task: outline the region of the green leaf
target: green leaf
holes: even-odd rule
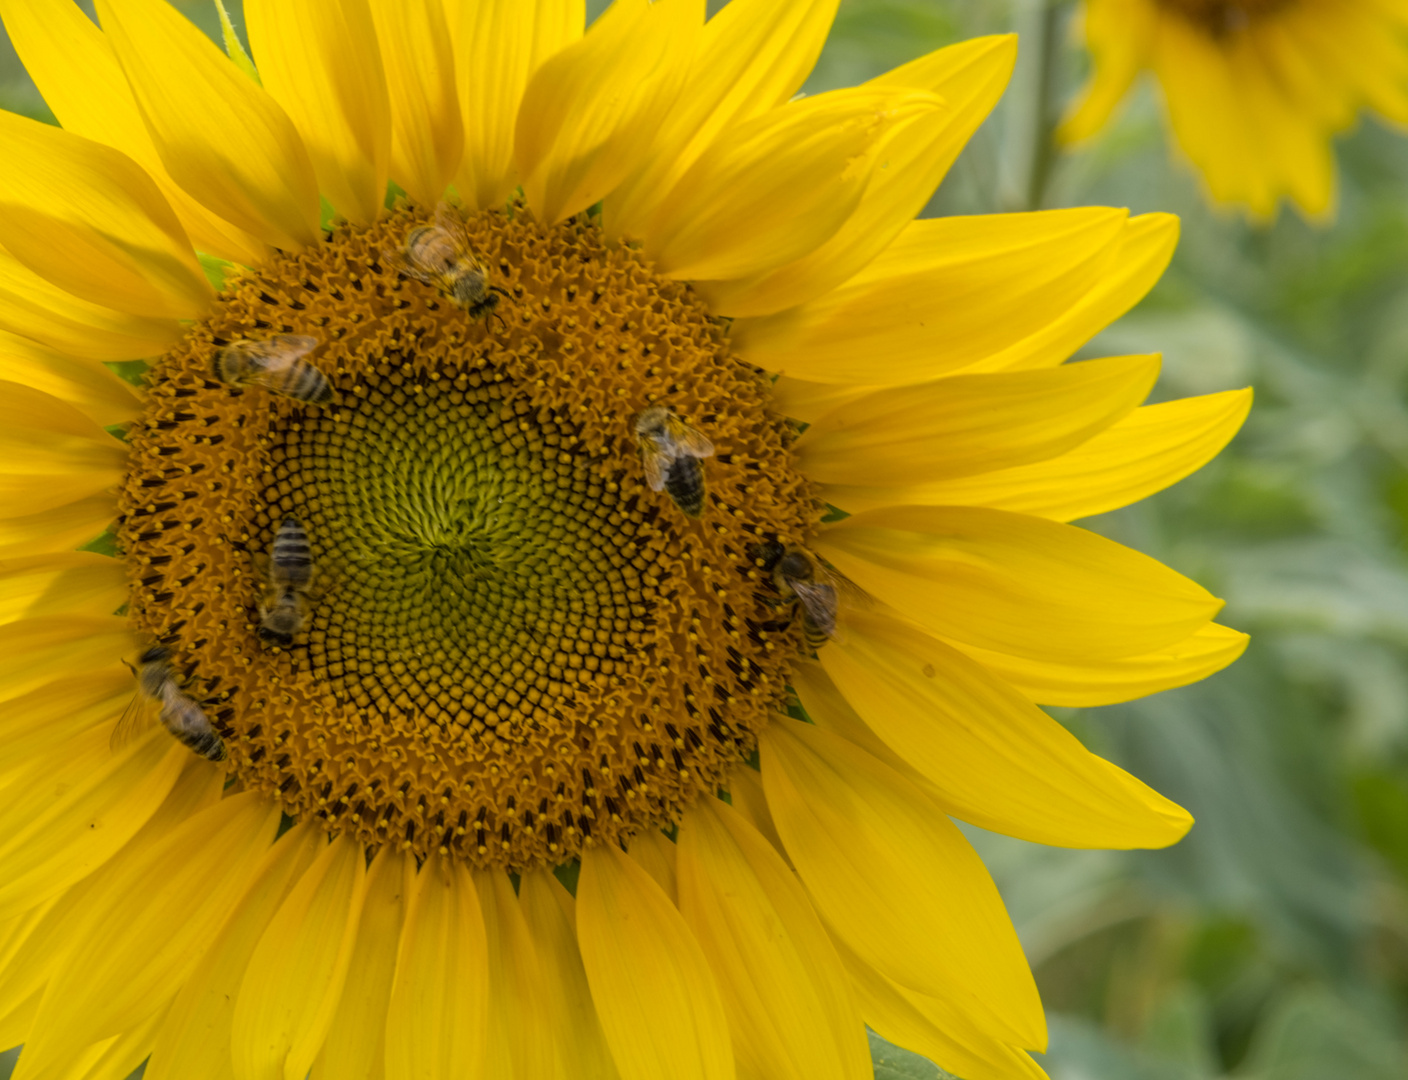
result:
[[[872,1031],[868,1031],[875,1080],[956,1080],[951,1075],[918,1054],[893,1045]]]

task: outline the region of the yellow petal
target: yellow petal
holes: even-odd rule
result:
[[[254,950],[240,987],[232,1024],[232,1064],[237,1080],[304,1080],[328,1032],[343,989],[357,934],[366,883],[364,847],[356,838],[343,833],[323,850],[276,912]]]
[[[386,1016],[395,971],[397,946],[404,920],[407,855],[384,844],[367,871],[367,884],[357,939],[338,1008],[319,1057],[312,1070],[312,1080],[376,1080],[384,1075]]]
[[[811,303],[775,315],[735,321],[730,332],[741,354],[752,364],[804,380],[896,387],[960,371],[1026,338],[1056,320],[1098,283],[1118,248],[1126,222],[1125,211],[1102,208],[1081,208],[1018,214],[928,219],[911,222],[889,247],[849,281]]]
[[[1045,1080],[1046,1075],[1027,1053],[988,1035],[942,1001],[906,990],[860,959],[843,941],[837,939],[834,944],[851,978],[853,988],[866,1024],[891,1043],[921,1054],[949,1072],[969,1080]]]
[[[657,829],[648,829],[632,840],[629,855],[648,872],[672,903],[678,903],[678,888],[675,843]]]
[[[124,667],[74,674],[44,685],[20,697],[0,703],[0,776],[34,759],[56,743],[64,741],[93,726],[117,719],[131,700],[133,689],[131,674]]]
[[[975,505],[1044,517],[1063,522],[1127,506],[1167,487],[1200,468],[1224,448],[1244,422],[1253,399],[1249,388],[1137,408],[1081,445],[1058,457],[976,475],[891,487],[828,484],[827,501],[852,513],[883,506],[914,505]]]
[[[78,297],[129,313],[157,318],[197,318],[214,296],[179,221],[153,180],[125,154],[47,124],[0,110],[0,145],[11,167],[0,173],[0,241],[12,256],[40,276]]]
[[[472,1080],[482,1077],[488,1031],[488,958],[484,924],[474,884],[465,866],[456,858],[429,857],[410,885],[405,921],[400,938],[395,976],[386,1014],[385,1080],[426,1080],[443,1077],[461,1077]]]
[[[1029,658],[1092,661],[1139,655],[1182,640],[1214,617],[1223,604],[1195,583],[1145,555],[1084,530],[1035,517],[976,507],[898,507],[863,512],[827,528],[816,543],[817,550],[855,583],[935,635]]]
[[[319,186],[339,214],[358,224],[370,224],[380,214],[385,196],[391,144],[391,111],[376,30],[367,0],[341,0],[335,5],[311,0],[246,0],[244,10],[251,50],[265,91],[282,107],[307,149]]]
[[[122,1035],[102,1040],[90,1046],[79,1055],[68,1068],[47,1071],[43,1075],[42,1080],[107,1080],[115,1076],[129,1076],[149,1055],[157,1032],[165,1021],[167,1009],[157,1009],[141,1023],[125,1031]],[[34,1073],[23,1073],[17,1067],[15,1076],[29,1075],[33,1080],[41,1080]]]
[[[1150,392],[1159,373],[1158,356],[1134,356],[1095,360],[1039,371],[957,376],[923,385],[884,390],[844,405],[811,424],[797,443],[798,465],[809,479],[827,484],[895,486],[969,476],[1050,459],[1080,445],[1133,410]]]
[[[845,638],[820,651],[820,663],[850,705],[878,736],[935,786],[934,795],[946,813],[987,829],[1047,845],[1104,848],[1162,847],[1181,839],[1193,822],[1186,812],[1120,769],[1086,750],[1074,736],[1013,688],[953,648],[882,614],[856,611],[848,622]]]
[[[1179,237],[1179,220],[1170,214],[1152,213],[1129,219],[1111,257],[1093,286],[1056,319],[1034,333],[966,369],[971,372],[1014,370],[1053,366],[1064,362],[1075,350],[1134,306],[1157,282],[1170,261]]]
[[[729,775],[727,789],[732,807],[766,838],[780,856],[785,859],[785,850],[768,809],[759,771],[746,765],[736,767]]]
[[[580,1077],[595,1080],[615,1080],[617,1074],[593,1003],[576,938],[573,899],[548,869],[534,869],[521,875],[519,894],[522,910],[532,936],[543,979],[539,992],[558,1045],[556,1080]]]
[[[456,89],[454,58],[449,29],[440,0],[370,0],[389,95],[391,131],[390,176],[416,203],[434,207],[460,164],[464,141],[464,131]]]
[[[518,180],[514,157],[515,131],[525,90],[543,64],[582,37],[585,24],[585,0],[525,0],[491,3],[446,0],[446,12],[455,47],[458,97],[464,128],[464,150],[455,184],[462,200],[472,209],[499,209],[512,194]]]
[[[829,241],[795,262],[747,280],[713,285],[705,289],[714,311],[735,317],[771,314],[811,300],[846,281],[880,254],[924,207],[957,156],[1000,97],[1011,74],[1017,51],[1015,34],[975,39],[939,50],[868,82],[866,87],[930,91],[944,99],[946,110],[894,127],[880,148],[885,165],[873,173],[860,204]]]
[[[1078,100],[1073,103],[1057,132],[1057,139],[1066,144],[1090,138],[1104,127],[1147,62],[1158,22],[1157,7],[1153,3],[1095,0],[1083,11],[1085,39],[1092,53],[1092,77]]]
[[[12,518],[0,518],[0,556],[13,557],[50,552],[69,551],[100,536],[116,515],[116,499],[112,493],[100,493],[52,509]]]
[[[46,989],[26,1050],[32,1069],[59,1058],[68,1047],[83,1046],[137,1024],[150,1010],[171,1000],[250,887],[279,822],[280,808],[261,794],[250,792],[231,796],[200,813],[106,879],[90,899],[91,908],[70,958],[57,970]]]
[[[10,1046],[18,1045],[28,1037],[45,986],[54,968],[71,952],[72,936],[64,932],[77,914],[81,913],[89,886],[89,882],[81,882],[60,895],[5,922],[8,929],[0,957],[0,970],[5,976],[0,982],[0,1032]]]
[[[644,869],[613,845],[603,843],[584,851],[577,892],[577,936],[593,1000],[622,1080],[712,1080],[735,1077],[729,1030],[719,992],[704,955],[678,911]]]
[[[92,911],[91,897],[99,895],[109,881],[123,873],[134,860],[144,859],[154,844],[164,842],[174,828],[219,800],[224,777],[207,762],[194,760],[188,753],[182,755],[188,764],[167,797],[132,839],[93,873],[65,890],[57,897],[32,910],[33,919],[25,918],[24,933],[11,941],[12,948],[0,956],[0,1016],[13,1015],[32,995],[36,1014],[40,991],[69,955]]]
[[[0,624],[22,618],[67,614],[109,616],[127,600],[126,570],[121,561],[94,553],[72,552],[0,560]]]
[[[545,976],[539,965],[534,939],[508,875],[501,871],[474,873],[482,908],[489,951],[490,995],[490,1033],[485,1075],[504,1080],[540,1080],[557,1075],[575,1063],[559,1063],[555,1029],[541,999]]]
[[[100,426],[113,425],[132,420],[142,410],[142,402],[131,386],[102,364],[58,353],[26,338],[0,331],[0,365],[9,378],[72,404]]]
[[[148,738],[115,753],[109,747],[111,725],[102,725],[78,734],[70,740],[51,744],[12,779],[0,809],[0,864],[6,868],[0,885],[0,919],[13,917],[60,892],[109,860],[154,814],[179,777],[189,753],[168,738]]]
[[[265,245],[199,204],[169,177],[141,116],[128,81],[101,30],[76,5],[48,0],[0,0],[0,16],[24,67],[65,130],[122,151],[144,169],[165,195],[198,250],[251,266],[265,257]]]
[[[772,814],[789,854],[823,919],[865,960],[904,986],[949,1001],[970,1021],[997,1038],[1034,1048],[1044,1046],[1045,1026],[1037,991],[1001,900],[980,859],[940,809],[915,784],[845,740],[796,721],[779,718],[760,735],[763,782]]]
[[[515,133],[515,159],[529,205],[543,222],[555,223],[594,204],[616,187],[649,152],[650,137],[678,96],[692,62],[704,14],[703,0],[616,0],[580,40],[558,52],[539,67],[524,91]]]
[[[245,231],[277,247],[294,249],[317,240],[319,233],[319,198],[310,157],[291,121],[271,96],[237,69],[204,34],[164,0],[96,0],[100,22],[124,70],[146,124],[169,176],[203,205]]]
[[[815,63],[835,15],[838,0],[806,0],[781,4],[766,0],[737,0],[722,7],[704,26],[694,67],[684,92],[654,134],[651,156],[604,202],[603,219],[608,236],[642,235],[660,201],[711,143],[731,128],[788,101],[799,89]]]
[[[0,626],[0,701],[8,701],[51,681],[85,670],[117,669],[123,655],[133,648],[135,640],[126,619],[113,617],[49,616]]]
[[[159,1031],[145,1075],[148,1080],[235,1080],[231,1060],[231,1026],[237,995],[252,953],[274,914],[327,842],[321,822],[314,819],[293,826],[265,852],[254,880],[189,977],[181,985],[166,1022]]]
[[[72,406],[28,386],[0,381],[0,516],[22,516],[39,513],[116,487],[124,475],[127,455],[125,445],[108,434]]]
[[[0,247],[0,329],[70,355],[101,360],[139,359],[163,353],[180,338],[183,329],[177,321],[132,315],[96,304],[67,292],[38,275]]]
[[[827,934],[799,882],[771,845],[726,803],[706,795],[687,811],[679,832],[680,911],[708,959],[718,985],[729,1022],[739,1077],[761,1080],[871,1080],[873,1074],[862,1019],[848,988],[848,979]]]
[[[644,234],[644,249],[668,278],[728,279],[760,274],[808,254],[833,236],[859,204],[873,171],[879,167],[886,137],[901,126],[937,116],[945,107],[936,95],[906,90],[855,88],[797,100],[738,126],[706,149],[660,205]]]
[[[1250,640],[1247,634],[1210,622],[1185,639],[1148,654],[1101,662],[1047,662],[987,651],[968,645],[955,646],[1017,688],[1033,702],[1056,706],[1095,706],[1122,702],[1196,682],[1231,664],[1243,654]]]

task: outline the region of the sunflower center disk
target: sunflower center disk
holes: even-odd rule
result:
[[[1288,0],[1160,0],[1163,5],[1174,10],[1218,36],[1242,29],[1257,18],[1271,14],[1285,5]]]
[[[768,410],[768,380],[732,356],[715,323],[684,286],[658,278],[634,252],[606,248],[589,223],[539,227],[521,211],[470,218],[467,243],[504,293],[491,317],[475,319],[428,285],[398,274],[394,252],[426,215],[404,211],[370,230],[341,229],[316,249],[278,258],[230,282],[215,312],[152,370],[147,415],[134,429],[120,535],[133,582],[130,610],[136,627],[169,645],[176,671],[223,735],[237,781],[277,797],[292,817],[315,814],[371,843],[458,852],[474,865],[521,868],[570,860],[585,844],[667,823],[749,752],[769,709],[780,706],[800,632],[749,554],[760,540],[803,544],[820,511],[791,463],[789,425]],[[646,484],[631,419],[650,403],[665,404],[713,440],[704,517],[693,521]],[[231,341],[269,339],[281,333],[319,339],[306,359],[333,383],[330,404],[310,405],[258,385],[233,387],[212,375],[214,354]],[[289,516],[305,529],[315,568],[302,627],[288,646],[260,638],[261,609],[274,537]]]

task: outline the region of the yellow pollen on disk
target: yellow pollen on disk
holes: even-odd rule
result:
[[[426,285],[398,274],[392,254],[427,214],[405,209],[371,229],[340,228],[321,244],[230,280],[216,310],[151,370],[146,415],[133,427],[119,538],[133,579],[129,609],[136,628],[170,645],[176,667],[225,738],[237,782],[274,795],[293,818],[315,815],[369,843],[458,853],[474,865],[521,868],[570,860],[587,844],[668,824],[750,753],[770,709],[785,703],[788,661],[801,644],[800,631],[749,553],[761,541],[804,544],[823,512],[792,463],[793,427],[769,409],[769,379],[732,356],[720,327],[686,286],[659,278],[636,251],[606,247],[588,220],[544,228],[519,207],[469,218],[469,244],[504,294],[490,319],[474,320]],[[703,519],[691,520],[645,482],[631,419],[652,402],[664,403],[715,442]],[[307,358],[332,380],[336,397],[323,408],[216,380],[212,356],[230,340],[307,334],[322,342]],[[307,628],[285,649],[257,636],[263,559],[286,516],[303,523],[317,568]]]

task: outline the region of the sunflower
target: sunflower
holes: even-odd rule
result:
[[[1324,218],[1333,211],[1335,180],[1331,136],[1350,127],[1364,107],[1397,124],[1408,124],[1408,6],[1400,0],[1086,0],[1083,33],[1093,56],[1094,76],[1058,133],[1068,143],[1088,138],[1103,128],[1142,70],[1152,70],[1162,89],[1172,137],[1201,175],[1214,202],[1241,205],[1256,219],[1271,219],[1284,196],[1310,218]]]
[[[251,62],[230,34],[228,57],[163,0],[97,0],[100,29],[67,0],[0,0],[5,27],[63,128],[1,113],[0,337],[0,546],[0,1045],[24,1044],[14,1080],[167,1078],[858,1078],[870,1075],[865,1025],[968,1078],[1034,1076],[1045,1025],[1032,977],[993,884],[951,817],[1049,845],[1135,847],[1172,844],[1191,825],[1187,813],[1086,749],[1037,706],[1115,702],[1198,679],[1238,656],[1245,638],[1211,622],[1221,602],[1155,561],[1066,522],[1137,500],[1200,467],[1232,436],[1250,404],[1243,391],[1140,407],[1159,370],[1155,356],[1061,362],[1148,291],[1172,253],[1176,221],[1100,208],[913,221],[1011,73],[1016,42],[997,36],[946,47],[857,88],[797,98],[836,3],[735,0],[706,23],[702,0],[619,0],[584,32],[582,3],[247,0]]]

